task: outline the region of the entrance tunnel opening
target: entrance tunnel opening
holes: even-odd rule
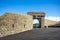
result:
[[[33,28],[41,28],[39,22],[39,20],[38,19],[34,19],[33,22]]]

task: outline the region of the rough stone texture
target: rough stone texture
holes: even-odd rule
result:
[[[44,28],[45,24],[44,26],[44,21],[45,13],[43,12],[28,12],[28,16],[29,15],[33,16],[33,19],[38,19],[39,23],[39,27],[42,28]]]
[[[33,29],[33,28],[32,25],[33,27],[32,21],[33,23],[33,19],[32,16],[28,15],[24,15],[20,14],[22,15],[10,13],[7,13],[2,16],[0,16],[0,37],[6,36],[9,35],[18,33],[29,30]]]
[[[47,26],[48,28],[48,26],[57,24],[58,22],[46,19],[45,20],[45,26]]]

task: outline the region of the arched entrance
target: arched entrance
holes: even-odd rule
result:
[[[39,25],[39,20],[38,19],[34,19],[33,22],[33,28],[40,28]]]
[[[33,16],[33,20],[36,19],[40,20],[39,21],[39,26],[40,28],[44,28],[45,24],[44,26],[44,21],[45,13],[43,12],[28,12],[28,16],[29,15]]]

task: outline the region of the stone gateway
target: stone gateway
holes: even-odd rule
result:
[[[28,16],[29,15],[33,16],[33,20],[36,19],[40,20],[39,21],[39,28],[44,28],[45,24],[44,26],[44,21],[45,13],[43,12],[28,12]]]
[[[15,14],[8,12],[6,13],[2,16],[0,16],[0,37],[6,36],[9,35],[18,33],[22,32],[33,29],[33,19],[38,19],[39,21],[39,25],[40,23],[39,27],[44,28],[44,21],[45,13],[41,12],[28,12],[27,15],[21,15],[23,14],[18,15],[20,14]]]

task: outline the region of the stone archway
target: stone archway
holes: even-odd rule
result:
[[[33,16],[33,20],[36,19],[40,20],[39,21],[39,27],[44,28],[45,24],[44,26],[44,21],[45,13],[43,12],[29,12],[26,14],[31,15]]]
[[[41,26],[39,26],[39,20],[37,19],[33,19],[33,28],[41,28]]]

